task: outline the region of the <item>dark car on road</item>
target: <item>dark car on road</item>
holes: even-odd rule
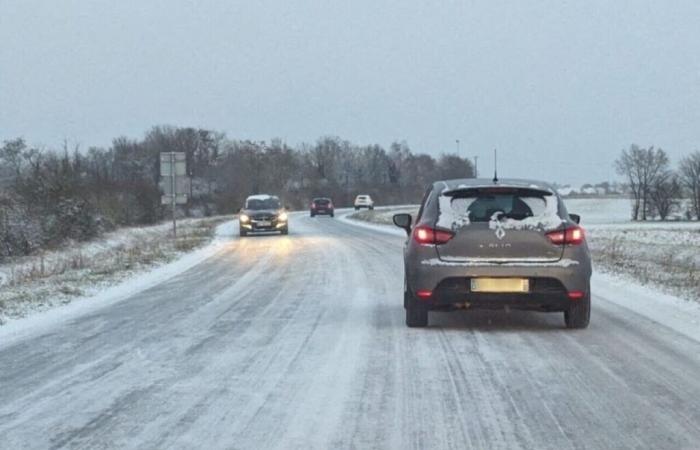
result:
[[[310,216],[313,217],[317,215],[329,215],[334,218],[334,206],[332,200],[329,198],[322,197],[320,198],[314,198],[310,205]]]
[[[240,236],[245,236],[251,232],[265,232],[278,231],[282,234],[288,234],[288,216],[277,196],[262,194],[249,196],[246,200],[245,205],[240,211],[239,218],[239,226]]]
[[[414,224],[410,214],[395,214],[394,223],[407,231],[408,235],[404,251],[405,272],[404,299],[407,325],[411,327],[427,326],[429,311],[476,308],[495,309],[523,309],[563,312],[566,326],[570,328],[586,328],[589,323],[591,299],[590,280],[592,268],[584,231],[579,225],[580,217],[569,213],[556,190],[546,183],[516,179],[497,181],[478,179],[461,179],[435,182],[426,192]]]

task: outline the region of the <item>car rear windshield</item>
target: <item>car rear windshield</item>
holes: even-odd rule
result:
[[[330,203],[330,199],[324,198],[319,198],[313,200],[314,203],[320,205],[327,205]]]
[[[246,208],[252,210],[257,210],[280,209],[280,202],[278,198],[272,197],[266,198],[256,198],[247,200]]]
[[[550,193],[532,189],[500,189],[476,189],[452,191],[440,196],[439,203],[440,212],[438,226],[451,229],[473,223],[499,221],[520,222],[552,228],[557,226],[562,222],[557,213],[557,197]]]

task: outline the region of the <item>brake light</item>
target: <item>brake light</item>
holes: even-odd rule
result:
[[[416,293],[417,296],[422,299],[427,299],[431,297],[432,295],[432,291],[428,290],[417,290]]]
[[[439,245],[447,242],[455,235],[451,232],[446,230],[435,229],[425,226],[419,226],[414,229],[413,236],[416,242],[423,245],[434,244]]]
[[[579,300],[583,298],[585,294],[583,291],[569,291],[568,293],[568,297],[572,300]]]
[[[546,234],[548,238],[553,244],[558,245],[579,245],[583,243],[585,238],[585,234],[583,228],[576,226],[562,230],[558,230],[552,231]]]

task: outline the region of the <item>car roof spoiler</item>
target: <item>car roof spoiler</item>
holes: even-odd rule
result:
[[[551,190],[537,186],[507,185],[481,185],[469,186],[464,185],[453,188],[446,188],[439,194],[445,196],[455,196],[456,194],[473,192],[486,193],[503,193],[510,192],[529,193],[532,195],[542,195],[547,196],[555,194]]]

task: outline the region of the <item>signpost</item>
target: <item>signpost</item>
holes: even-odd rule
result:
[[[186,165],[186,156],[184,152],[164,152],[160,154],[161,189],[165,192],[161,200],[162,204],[170,204],[172,208],[173,234],[175,237],[177,232],[176,217],[176,204],[187,204],[187,192],[189,191],[190,181],[187,176]]]

